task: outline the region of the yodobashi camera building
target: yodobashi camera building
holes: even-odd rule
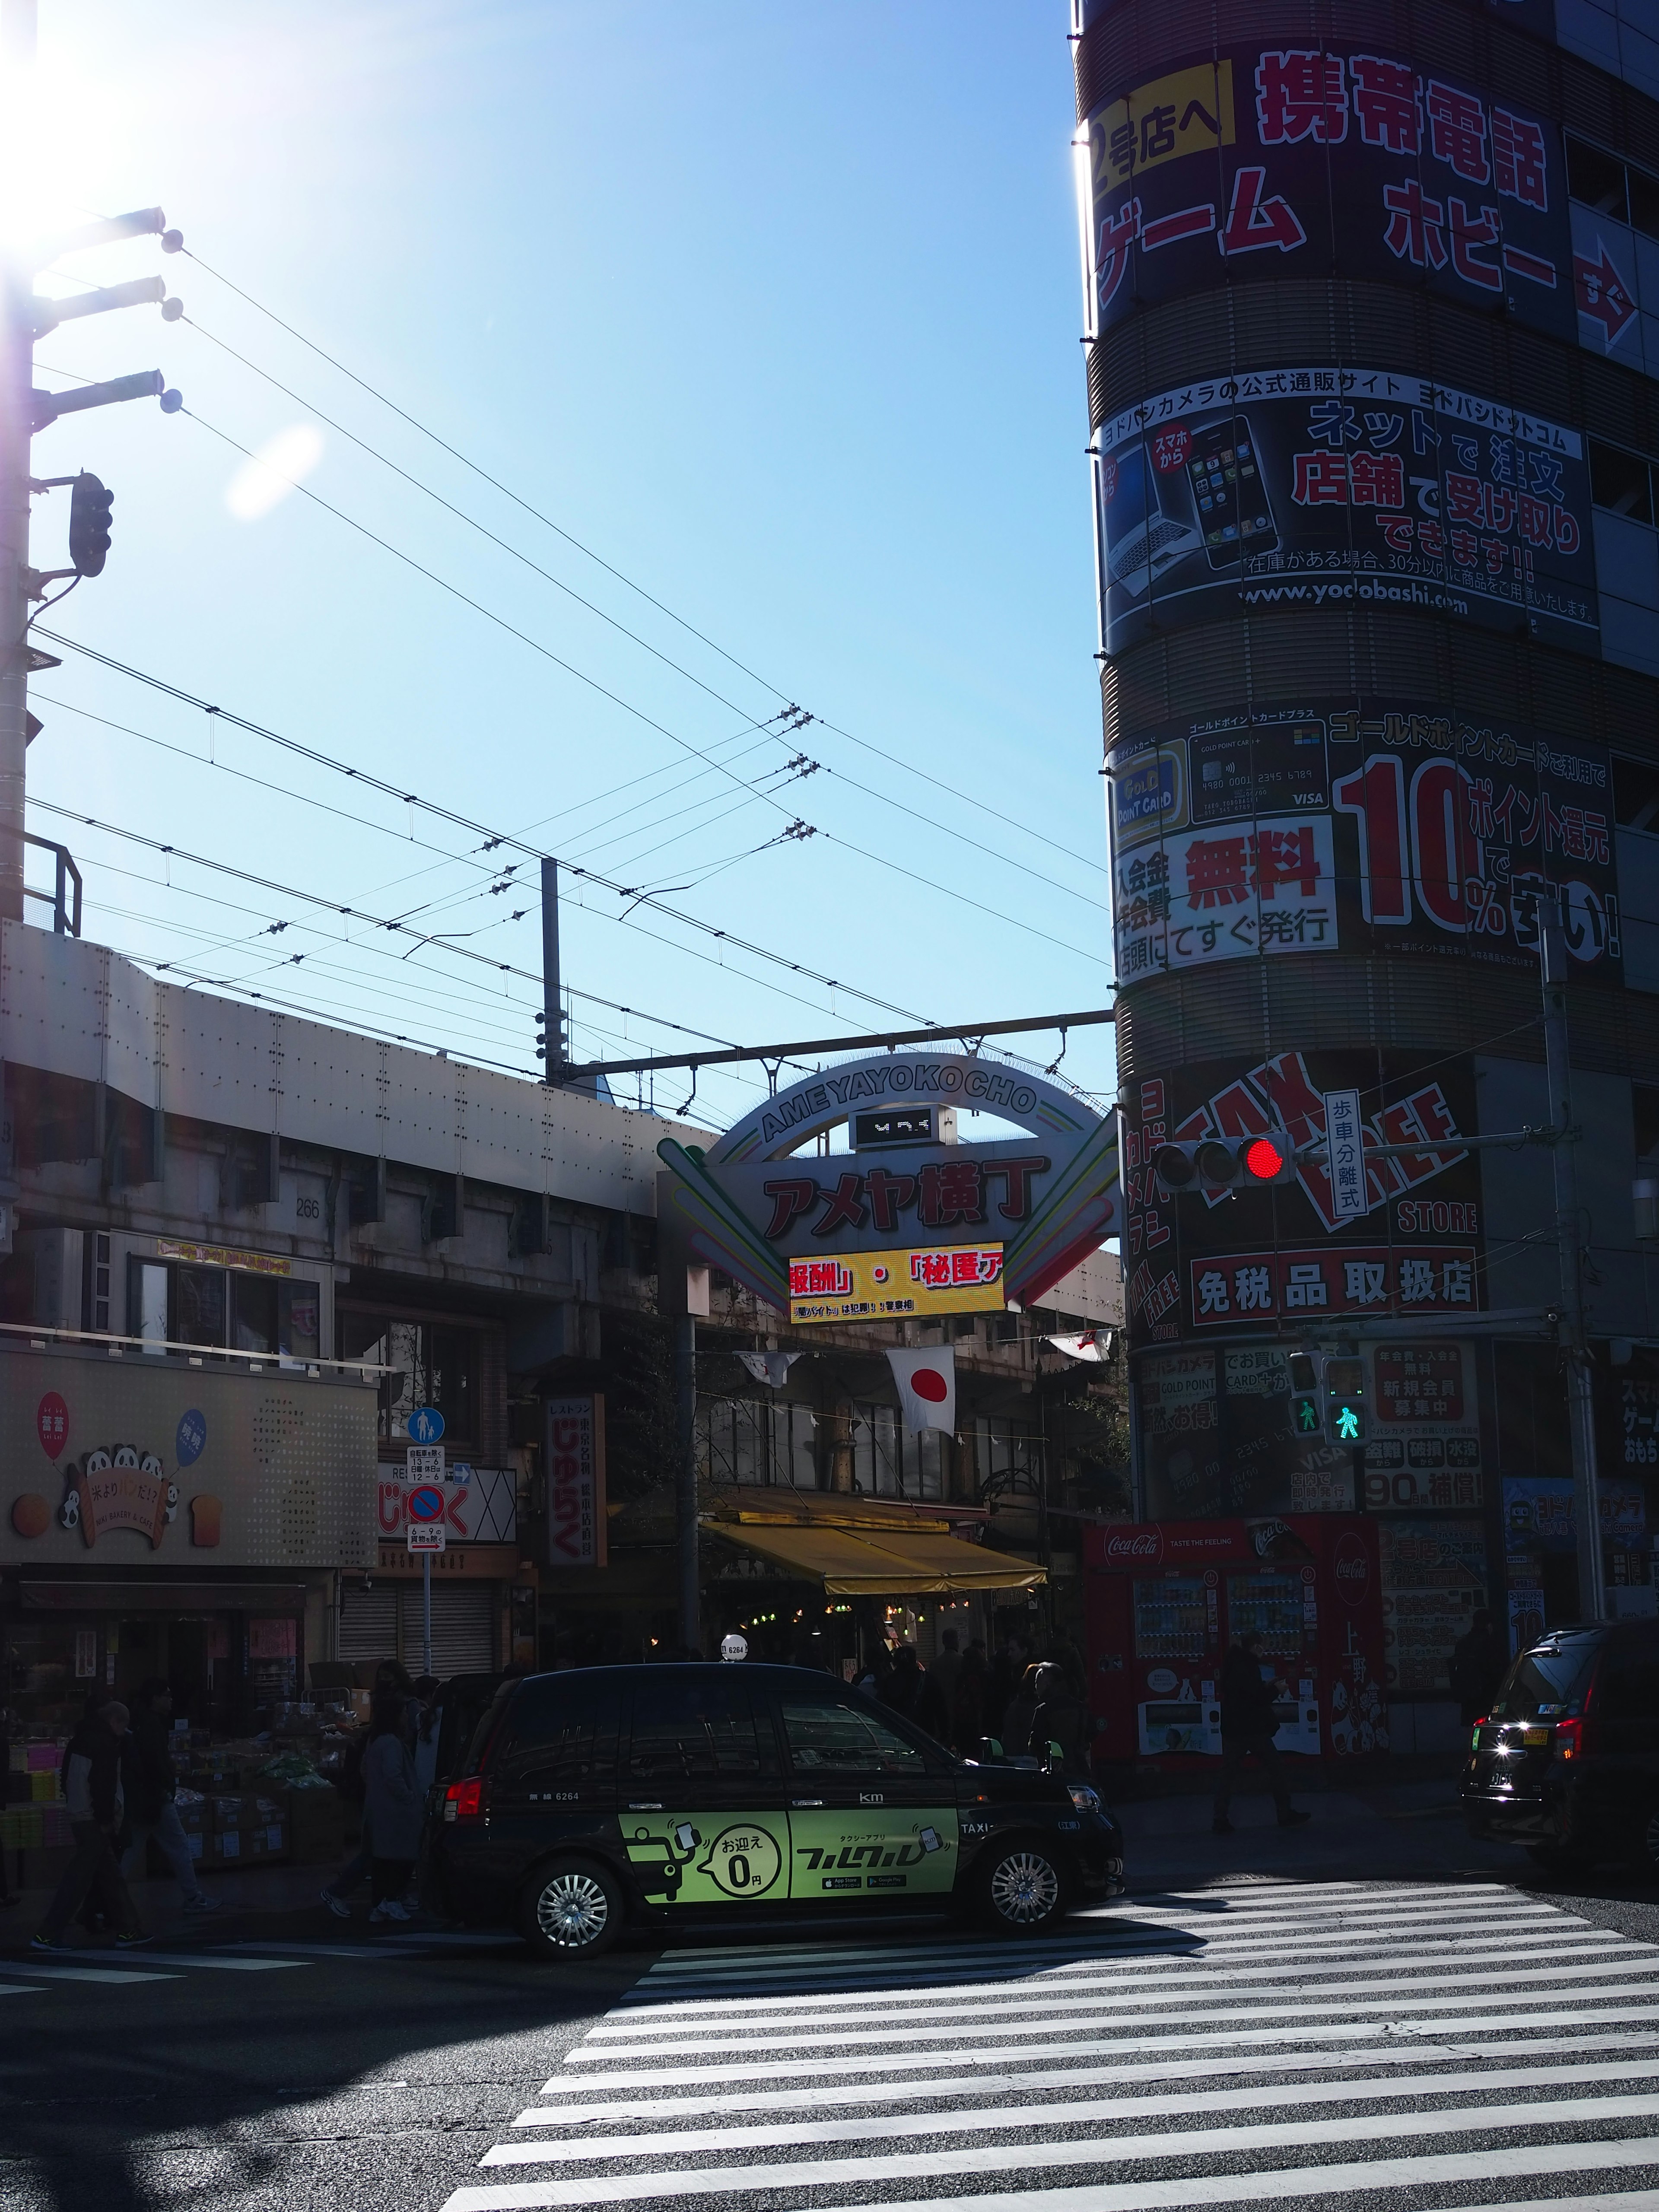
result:
[[[1608,1610],[1651,1611],[1650,1523],[1659,1459],[1659,1318],[1649,1270],[1659,1178],[1659,76],[1631,1],[1471,0],[1328,10],[1077,0],[1072,37],[1127,1206],[1124,1249],[1143,1519],[1151,1525],[1360,1516],[1380,1573],[1386,1693],[1370,1738],[1409,1750],[1449,1740],[1449,1648],[1482,1604],[1524,1635],[1580,1607],[1551,1148],[1472,1149],[1459,1139],[1547,1127],[1539,909],[1547,901],[1564,930],[1580,1231]],[[1146,1584],[1145,1632],[1196,1707],[1214,1666],[1202,1565],[1165,1564]],[[1200,1176],[1176,1189],[1149,1164],[1159,1146],[1286,1140],[1284,1176]],[[1305,1646],[1286,1584],[1256,1607],[1294,1689]],[[1345,1179],[1325,1140],[1346,1115]]]

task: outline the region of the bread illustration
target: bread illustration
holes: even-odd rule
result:
[[[21,1493],[15,1498],[10,1510],[13,1528],[19,1536],[28,1539],[37,1538],[46,1533],[51,1524],[52,1509],[48,1499],[38,1493]]]
[[[221,1498],[210,1494],[202,1494],[192,1498],[190,1503],[192,1547],[204,1548],[216,1548],[220,1543],[222,1507]]]

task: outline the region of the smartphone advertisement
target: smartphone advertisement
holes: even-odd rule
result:
[[[1103,648],[1113,653],[1168,629],[1229,619],[1252,607],[1416,607],[1513,633],[1519,627],[1573,650],[1598,650],[1598,619],[1586,451],[1578,433],[1561,424],[1417,376],[1378,370],[1312,368],[1258,371],[1194,382],[1129,407],[1099,428],[1094,442]]]

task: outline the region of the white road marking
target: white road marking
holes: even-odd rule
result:
[[[974,2145],[963,2149],[868,2157],[793,2160],[782,2164],[659,2170],[533,2184],[537,2195],[493,2200],[503,2203],[574,2206],[662,2197],[723,2194],[933,2179],[954,2172],[1010,2172],[1282,2150],[1338,2143],[1659,2118],[1659,2095],[1565,2100],[1307,2122],[1161,2132],[1139,2136],[1114,2136],[1077,2142]],[[1650,2150],[1659,2162],[1659,2143],[1630,2146]]]
[[[655,2069],[579,2077],[584,2093],[692,2083],[855,2074],[876,2075],[937,2065],[942,2054],[900,2052],[836,2060],[779,2061],[752,2066],[662,2067]],[[1095,2039],[1093,2046],[1122,2052],[1185,2050],[1194,2052],[1233,2045],[1355,2040],[1377,2033],[1377,2022],[1354,2021],[1325,2024],[1306,2022],[1269,2031],[1237,2027],[1218,2033]],[[1605,1992],[1583,1992],[1577,2002],[1595,2002],[1601,2008],[1590,2014],[1557,2011],[1522,2014],[1508,2011],[1454,2020],[1402,2019],[1389,2025],[1401,2033],[1515,2032],[1524,2027],[1544,2030],[1614,2021],[1659,2021],[1659,2005],[1606,2008]],[[1086,2055],[1091,2045],[1068,2041],[958,2050],[948,2055],[957,2063],[1018,2063],[1026,2060]]]
[[[179,1978],[178,1974],[63,1966],[38,1966],[30,1961],[7,1961],[5,1971],[41,1979],[119,1985]]]
[[[236,1957],[206,1952],[169,1954],[146,1948],[143,1954],[144,1960],[164,1966],[246,1972],[261,1972],[284,1970],[309,1963],[302,1959]],[[77,1951],[77,1957],[101,1960],[126,1957],[127,1954],[87,1948]]]
[[[1547,2065],[1450,2075],[1407,2075],[1368,2083],[1327,2081],[1293,2086],[1264,2083],[1246,2090],[1182,2091],[1162,2096],[1054,2100],[1038,2105],[989,2106],[906,2118],[883,2113],[868,2118],[704,2130],[660,2130],[646,2134],[527,2141],[495,2146],[479,2162],[486,2166],[722,2151],[735,2153],[801,2144],[896,2139],[915,2136],[1068,2127],[1102,2120],[1181,2117],[1192,2113],[1232,2112],[1389,2099],[1419,2094],[1488,2094],[1498,2089],[1560,2087],[1594,2081],[1631,2082],[1639,2069],[1624,2060],[1571,2066]],[[1659,2080],[1659,2060],[1647,2075]]]
[[[912,2105],[928,2100],[1096,2087],[1111,2083],[1193,2079],[1188,2062],[1146,2061],[1118,2065],[1073,2067],[1037,2073],[952,2075],[890,2082],[870,2081],[849,2086],[818,2082],[810,2088],[739,2092],[686,2097],[645,2096],[530,2108],[513,2124],[516,2126],[579,2126],[604,2122],[660,2119],[666,2116],[702,2117],[718,2112],[811,2111],[830,2105],[854,2106],[892,2101]],[[1633,2079],[1647,2070],[1633,2063],[1638,2045],[1659,2047],[1659,2028],[1644,2037],[1625,2033],[1561,2037],[1547,2045],[1533,2039],[1503,2043],[1426,2043],[1416,2038],[1396,2045],[1347,2052],[1328,2051],[1236,2055],[1206,2062],[1206,2078],[1310,2071],[1317,2068],[1420,2065],[1431,2059],[1502,2059],[1535,2056],[1540,2051],[1616,2051],[1626,2055]],[[574,2086],[568,2077],[545,2081],[543,2094],[566,2092]]]

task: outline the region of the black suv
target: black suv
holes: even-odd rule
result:
[[[514,1924],[546,1956],[594,1956],[629,1924],[646,1927],[785,1917],[976,1908],[993,1926],[1026,1936],[1050,1929],[1080,1893],[1108,1897],[1122,1889],[1122,1837],[1092,1787],[1038,1767],[958,1761],[915,1725],[823,1674],[787,1666],[685,1663],[569,1670],[505,1682],[477,1724],[459,1771],[435,1791],[422,1875],[453,1917],[471,1924]]]
[[[1474,1734],[1459,1794],[1472,1835],[1525,1844],[1540,1864],[1559,1869],[1613,1856],[1633,1857],[1659,1874],[1659,1621],[1571,1626],[1552,1630],[1514,1662]]]

